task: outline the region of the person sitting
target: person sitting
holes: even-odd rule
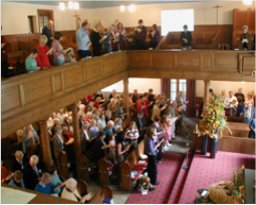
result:
[[[55,166],[51,166],[48,170],[49,173],[52,177],[50,183],[51,188],[53,193],[60,195],[58,194],[60,194],[62,190],[61,186],[62,184],[62,182],[58,174],[57,170]]]
[[[77,182],[74,178],[70,178],[65,182],[65,186],[61,194],[61,198],[73,201],[80,202],[84,203],[89,201],[92,197],[91,193],[86,194],[85,196],[81,196],[79,192],[78,191],[77,186]]]
[[[23,178],[25,186],[28,189],[34,190],[36,185],[37,185],[40,175],[39,168],[38,170],[37,165],[39,161],[39,160],[38,156],[34,155],[33,154],[30,158],[29,163],[24,167],[23,172]]]
[[[22,188],[26,188],[25,187],[23,179],[22,172],[20,170],[16,170],[13,175],[13,179],[10,181],[9,185],[18,187]]]
[[[62,34],[60,32],[56,32],[54,35],[54,39],[52,43],[52,47],[54,57],[53,60],[55,66],[63,65],[66,62],[75,62],[73,50],[72,48],[69,48],[65,50],[64,51],[63,47],[60,42],[63,38]]]
[[[248,31],[248,27],[249,26],[245,25],[243,27],[243,32],[240,36],[239,43],[240,43],[239,45],[239,49],[242,50],[250,50],[252,47],[252,38],[251,33],[250,35]]]
[[[192,35],[190,31],[188,31],[188,26],[186,25],[183,26],[184,31],[181,34],[181,38],[180,36],[182,48],[185,50],[190,50],[192,47]]]
[[[40,69],[37,65],[36,56],[37,58],[38,52],[36,48],[33,48],[32,47],[31,52],[27,58],[26,57],[25,63],[26,69],[28,73],[31,73],[39,70]]]
[[[1,183],[6,183],[6,181],[8,181],[11,174],[4,164],[2,160],[1,162]]]
[[[155,49],[157,46],[159,42],[160,38],[160,33],[157,28],[157,25],[155,24],[153,24],[151,32],[149,34],[150,41],[149,44],[149,48]]]
[[[49,173],[45,172],[47,173],[43,173],[42,178],[41,176],[40,182],[36,185],[35,190],[36,191],[46,194],[51,194],[53,193],[50,183],[52,179],[52,177]]]
[[[128,128],[125,133],[125,138],[132,147],[135,148],[137,145],[139,136],[139,132],[137,128],[136,123],[133,121],[131,121]]]
[[[15,157],[15,159],[12,164],[12,170],[13,172],[17,170],[22,171],[24,167],[27,163],[27,159],[28,158],[24,157],[24,153],[22,151],[18,150],[17,150],[14,155]]]
[[[48,55],[50,55],[52,53],[52,49],[48,49],[50,48],[46,46],[47,42],[48,41],[46,36],[45,35],[41,35],[39,38],[39,43],[36,47],[36,48],[38,52],[38,54],[36,58],[37,64],[42,70],[50,68],[51,66]]]

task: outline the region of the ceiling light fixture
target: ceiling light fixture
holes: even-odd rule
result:
[[[125,12],[126,8],[124,5],[120,5],[120,8],[119,8],[121,12]]]
[[[65,2],[60,2],[59,5],[59,9],[62,11],[66,10],[67,7],[69,10],[77,10],[75,11],[79,10],[80,6],[79,7],[79,2],[76,2],[70,1],[66,4]]]
[[[130,6],[129,4],[128,10],[132,13],[136,11],[136,5],[132,4]]]
[[[66,9],[66,6],[64,2],[60,2],[59,4],[59,8],[62,12],[63,11]]]

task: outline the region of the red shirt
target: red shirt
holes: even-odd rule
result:
[[[47,53],[49,49],[47,46],[44,46],[39,44],[36,46],[37,52],[38,50],[38,55],[36,59],[38,66],[42,68],[41,69],[49,68],[51,65],[49,61],[49,59],[47,55]]]

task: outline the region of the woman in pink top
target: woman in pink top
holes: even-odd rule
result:
[[[166,146],[170,146],[172,145],[168,142],[171,140],[172,129],[170,125],[170,122],[167,115],[163,115],[161,119],[160,125],[163,130],[164,145],[165,144]]]
[[[39,43],[36,47],[36,48],[38,52],[38,54],[36,58],[37,64],[42,70],[45,69],[49,69],[47,68],[51,67],[51,65],[49,61],[48,55],[51,53],[51,49],[49,49],[46,45],[48,40],[46,36],[45,35],[41,35],[39,39]]]

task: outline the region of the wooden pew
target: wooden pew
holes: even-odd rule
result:
[[[138,145],[128,156],[125,161],[121,164],[120,168],[121,172],[121,179],[120,188],[123,190],[127,190],[127,191],[132,189],[132,185],[133,185],[131,177],[132,168],[138,163],[140,159],[140,155],[144,153],[144,140],[142,140]]]
[[[223,136],[230,136],[237,137],[248,138],[249,132],[249,128],[248,124],[244,123],[229,122],[229,127],[232,132],[232,134],[227,130],[229,129],[225,129],[223,132]]]
[[[255,148],[256,144],[255,140],[247,138],[236,137],[230,136],[223,136],[219,141],[218,146],[218,150],[221,151],[232,152],[236,153],[251,154],[255,155],[256,153]],[[197,150],[201,150],[201,146],[202,142],[201,137],[199,137],[196,135],[194,135],[193,140],[194,149]],[[210,143],[208,140],[208,152],[210,152]]]
[[[107,163],[107,156],[104,156],[103,158],[99,160],[98,164],[99,168],[100,182],[100,183],[102,186],[106,186],[110,184],[109,173],[109,163]]]
[[[113,197],[112,191],[111,188],[110,188],[106,186],[104,187],[102,187],[100,191],[95,195],[89,203],[92,204],[103,204],[104,197],[105,198],[107,198],[112,199]]]

